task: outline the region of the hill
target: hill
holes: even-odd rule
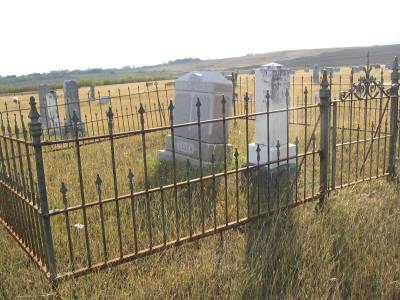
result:
[[[395,45],[374,46],[358,47],[336,48],[306,49],[281,51],[258,54],[251,54],[244,56],[210,60],[182,64],[166,65],[161,65],[150,67],[140,68],[142,71],[149,72],[183,73],[193,70],[209,70],[228,71],[236,69],[245,71],[261,65],[272,62],[278,62],[292,68],[299,68],[310,67],[315,63],[321,66],[338,66],[361,65],[365,64],[367,52],[370,52],[370,62],[374,64],[384,64],[391,63],[394,57],[400,55],[400,44]]]
[[[294,69],[309,67],[316,63],[323,67],[332,66],[364,65],[366,61],[366,54],[370,51],[370,62],[374,64],[391,64],[394,57],[400,55],[400,44],[394,45],[338,48],[307,49],[280,51],[220,59],[204,60],[197,58],[187,58],[177,59],[164,64],[139,67],[129,66],[121,68],[105,69],[98,68],[85,70],[75,70],[71,71],[65,70],[57,71],[41,74],[37,73],[19,76],[12,75],[0,78],[0,93],[30,91],[37,89],[40,83],[48,83],[53,89],[62,87],[62,82],[67,79],[76,79],[80,86],[86,86],[92,83],[98,85],[133,82],[151,80],[170,79],[186,72],[196,70],[227,71],[238,70],[242,72],[246,72],[258,66],[272,62],[278,62]]]

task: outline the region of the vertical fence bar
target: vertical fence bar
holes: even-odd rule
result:
[[[323,74],[319,95],[320,95],[320,159],[320,204],[322,204],[326,196],[328,189],[328,167],[329,163],[328,159],[329,143],[329,127],[330,99],[330,95],[329,84],[327,78],[327,71],[324,69]]]
[[[331,151],[332,151],[331,156],[331,190],[335,190],[336,180],[336,149],[337,129],[337,104],[335,101],[333,104],[333,109],[332,114],[333,112],[332,132]]]
[[[201,120],[201,104],[200,99],[201,98],[197,97],[196,108],[197,106],[197,126],[198,130],[199,150],[199,163],[200,181],[200,185],[201,217],[201,222],[202,232],[204,235],[205,229],[205,209],[204,192],[203,171],[202,151],[202,147]]]
[[[77,161],[77,165],[79,181],[80,195],[81,197],[82,213],[84,224],[84,230],[86,250],[87,262],[88,267],[90,268],[92,264],[91,261],[90,244],[88,228],[88,220],[87,216],[84,184],[82,166],[80,145],[79,136],[78,123],[79,119],[74,110],[72,120],[74,131],[74,135]]]
[[[391,74],[392,86],[391,84],[390,94],[391,106],[390,123],[389,160],[389,172],[392,177],[396,177],[396,149],[398,130],[398,95],[399,83],[398,62],[398,58],[396,57],[393,64],[393,69]]]
[[[54,252],[53,241],[50,218],[48,215],[48,206],[46,186],[44,165],[42,152],[41,139],[41,135],[43,134],[41,121],[40,123],[39,118],[40,116],[37,110],[35,98],[32,96],[30,99],[30,107],[31,107],[29,115],[30,120],[29,127],[30,135],[32,136],[35,153],[35,159],[37,176],[39,193],[40,209],[39,213],[42,219],[44,241],[45,247],[45,252],[48,270],[49,272],[49,277],[53,284],[57,284],[57,270]]]
[[[133,227],[134,243],[135,254],[139,253],[138,252],[138,241],[137,230],[136,209],[137,203],[136,205],[136,200],[134,196],[134,175],[131,169],[129,169],[128,175],[130,191],[131,212],[131,214]]]
[[[245,123],[246,129],[245,127],[246,133],[246,191],[247,211],[247,217],[250,217],[250,191],[249,186],[250,182],[249,163],[249,128],[248,124],[249,116],[248,106],[249,98],[248,93],[247,91],[244,98],[245,104]]]
[[[145,190],[146,204],[146,216],[148,225],[149,243],[149,248],[152,249],[153,247],[152,226],[151,221],[150,200],[150,196],[148,190],[149,190],[148,169],[147,163],[146,142],[145,132],[144,121],[144,117],[145,109],[144,109],[142,104],[141,103],[139,111],[140,115],[141,131],[142,140],[143,154],[144,179]]]
[[[100,220],[102,237],[103,247],[103,252],[104,262],[107,262],[108,258],[107,250],[107,246],[105,230],[104,211],[103,207],[102,196],[102,182],[101,177],[97,174],[95,182],[97,192],[98,196],[98,204],[100,215]]]
[[[174,123],[174,106],[172,100],[170,100],[170,103],[168,109],[169,109],[170,121],[171,145],[172,150],[173,170],[173,177],[174,195],[175,217],[176,225],[176,241],[179,242],[180,238],[179,213],[178,205],[177,184],[177,174],[176,161],[175,144]]]
[[[114,114],[113,114],[111,106],[110,106],[108,111],[107,112],[108,123],[108,127],[110,139],[110,143],[111,161],[112,165],[113,183],[114,193],[117,227],[119,243],[119,252],[121,259],[123,255],[122,239],[122,235],[120,215],[119,200],[118,195],[118,191],[117,174],[116,167],[115,150],[113,134],[114,118],[113,119]],[[146,163],[146,160],[143,161]]]
[[[223,94],[222,96],[222,102],[221,100],[222,108],[222,116],[223,134],[224,154],[224,158],[223,156],[224,162],[224,189],[225,187],[224,194],[225,215],[225,222],[227,226],[228,224],[229,219],[228,214],[228,188],[227,167],[227,144],[226,135],[227,137],[226,128],[226,100]]]
[[[69,253],[70,267],[72,271],[74,268],[74,261],[73,246],[71,237],[70,226],[70,220],[68,210],[67,212],[68,206],[68,201],[67,194],[68,190],[63,181],[61,185],[60,191],[62,195],[62,198],[64,206],[64,212],[66,228],[68,245]]]

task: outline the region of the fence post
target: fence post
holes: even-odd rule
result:
[[[43,225],[43,229],[45,252],[49,277],[53,284],[57,285],[57,272],[51,228],[50,218],[48,215],[48,205],[43,158],[41,141],[42,129],[42,125],[39,119],[40,116],[37,110],[35,99],[32,95],[30,98],[30,106],[29,119],[31,120],[29,124],[29,131],[32,138],[35,154],[35,160],[38,184],[39,200],[39,212]]]
[[[329,126],[330,104],[330,94],[329,83],[327,77],[327,72],[325,69],[323,72],[323,77],[320,86],[319,97],[320,95],[320,204],[323,204],[328,191],[328,181],[329,149]]]
[[[392,83],[390,91],[391,104],[390,125],[390,137],[389,158],[389,172],[391,177],[395,177],[397,172],[396,171],[396,148],[398,133],[398,98],[399,80],[398,59],[399,58],[395,57],[393,65],[393,69],[391,75],[391,79]]]

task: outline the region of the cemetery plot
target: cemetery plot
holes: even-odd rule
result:
[[[68,115],[72,107],[79,103],[79,109],[72,109],[68,137],[47,133],[33,97],[30,101],[29,127],[22,116],[8,110],[2,113],[2,133],[0,137],[1,179],[0,217],[3,224],[54,283],[148,255],[248,223],[282,209],[292,208],[309,201],[319,200],[322,205],[329,191],[367,180],[393,175],[397,150],[398,73],[396,60],[392,77],[393,86],[385,85],[385,73],[375,78],[368,62],[360,81],[353,72],[348,79],[323,73],[320,86],[313,85],[311,76],[300,75],[298,80],[286,67],[276,64],[263,66],[255,71],[255,76],[239,75],[233,85],[220,74],[191,73],[176,81],[175,89],[162,91],[156,85],[148,83],[139,86],[138,93],[115,97],[109,93],[110,105],[105,107],[98,101],[72,101],[81,96],[72,82],[65,85],[64,113]],[[103,119],[92,123],[85,114],[95,106],[102,111]],[[45,90],[47,113],[55,96]],[[138,107],[132,114],[119,114],[131,104]],[[173,154],[165,161],[159,152],[168,149]],[[140,89],[150,87],[146,99]],[[170,101],[170,95],[177,95]]]

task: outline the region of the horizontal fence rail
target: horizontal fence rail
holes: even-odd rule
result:
[[[200,98],[195,103],[195,119],[188,122],[178,123],[173,100],[175,92],[171,84],[146,86],[124,95],[119,89],[117,95],[108,94],[111,100],[107,105],[102,105],[100,93],[95,100],[80,101],[82,115],[58,116],[70,120],[68,136],[62,131],[66,121],[54,126],[39,115],[35,97],[30,97],[30,108],[18,104],[16,111],[8,107],[1,113],[0,154],[0,221],[8,231],[54,284],[75,277],[149,255],[246,224],[256,219],[315,200],[322,204],[330,192],[365,181],[388,176],[396,176],[396,162],[399,148],[398,137],[398,63],[396,58],[391,76],[391,85],[385,84],[383,71],[376,78],[368,61],[363,73],[357,76],[352,72],[348,78],[330,75],[325,71],[317,88],[312,77],[291,77],[290,87],[286,92],[286,107],[282,109],[270,109],[270,96],[267,92],[265,109],[257,111],[255,107],[255,76],[242,74],[233,80],[232,104],[228,105],[224,95],[219,98],[221,115],[216,118],[207,118]],[[251,149],[258,120],[265,120],[267,135],[270,139],[270,122],[276,115],[287,119],[287,130],[282,140],[266,148],[261,145]],[[177,149],[181,130],[191,131],[195,137],[191,151],[197,153],[197,160],[190,156],[182,160],[182,151]],[[203,139],[211,126],[220,133],[221,141],[210,154]],[[159,160],[169,140],[172,148],[170,160]],[[58,110],[65,104],[60,96]]]

